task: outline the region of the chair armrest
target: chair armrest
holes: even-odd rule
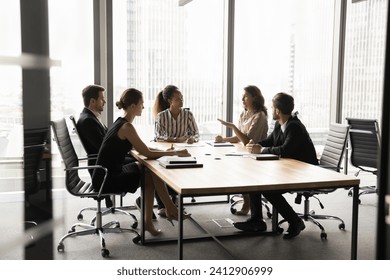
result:
[[[24,146],[24,149],[33,149],[39,147],[46,147],[46,143],[40,143],[42,144],[38,144],[32,145]]]
[[[83,160],[87,160],[94,159],[96,160],[98,156],[98,154],[90,154],[92,155],[88,155],[85,157],[79,157],[78,159],[79,161]]]
[[[100,165],[92,165],[90,166],[80,166],[68,168],[63,169],[66,171],[86,170],[95,169],[100,169],[104,170],[105,174],[97,196],[98,198],[102,196],[101,195],[106,178],[108,174],[108,169]]]
[[[354,133],[367,134],[372,135],[376,134],[375,131],[366,130],[356,129],[351,129],[348,131]]]

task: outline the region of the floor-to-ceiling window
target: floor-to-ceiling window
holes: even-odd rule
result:
[[[327,0],[312,1],[308,0],[279,0],[275,1],[251,0],[236,1],[235,18],[235,43],[234,78],[234,121],[238,121],[239,112],[243,110],[241,99],[244,87],[248,85],[257,85],[265,96],[267,108],[271,108],[272,97],[279,92],[287,92],[295,97],[295,110],[299,111],[299,116],[306,126],[316,142],[322,142],[323,135],[328,129],[330,117],[330,98],[334,2]],[[269,115],[270,122],[273,116]]]
[[[49,27],[50,55],[52,59],[58,60],[60,65],[56,67],[52,67],[50,72],[51,82],[51,119],[55,120],[73,115],[77,118],[84,106],[81,94],[83,88],[88,85],[94,83],[93,13],[93,1],[80,1],[76,0],[64,1],[55,1],[49,0]],[[63,186],[63,172],[59,155],[55,142],[52,146],[53,158],[53,187]],[[78,153],[84,152],[75,134],[71,131],[71,135]]]
[[[114,94],[116,101],[123,90],[128,87],[134,87],[144,92],[145,109],[142,117],[135,122],[149,137],[153,138],[153,103],[157,93],[167,85],[172,84],[178,86],[184,95],[184,107],[190,108],[196,119],[203,139],[211,138],[222,130],[215,120],[222,115],[223,97],[224,49],[224,0],[213,1],[201,0],[193,1],[184,6],[179,6],[177,0],[163,0],[159,1],[147,0],[113,1],[114,57]]]
[[[343,105],[342,116],[344,122],[346,117],[377,119],[380,124],[382,112],[383,84],[384,78],[384,64],[386,41],[386,28],[388,1],[382,0],[369,0],[365,1],[348,1],[347,10],[347,16],[345,42],[344,76],[343,89]]]

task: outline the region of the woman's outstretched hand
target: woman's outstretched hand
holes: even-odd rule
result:
[[[218,118],[217,120],[220,122],[222,123],[220,124],[227,126],[225,127],[234,128],[235,126],[233,123],[229,122],[228,122]]]
[[[187,149],[181,149],[179,150],[175,150],[175,154],[180,157],[188,157],[192,155],[189,153]]]

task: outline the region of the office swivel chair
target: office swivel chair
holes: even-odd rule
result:
[[[326,140],[322,154],[319,160],[319,167],[325,168],[339,172],[341,169],[341,165],[346,147],[348,136],[349,126],[340,124],[330,124],[329,132]],[[317,215],[314,211],[310,211],[310,198],[316,198],[322,210],[324,207],[317,195],[327,194],[337,190],[333,188],[326,188],[324,189],[315,189],[295,192],[297,195],[295,202],[300,204],[302,197],[304,197],[304,212],[297,215],[303,219],[303,220],[312,222],[319,227],[321,231],[320,235],[321,239],[327,239],[327,234],[321,223],[316,220],[320,219],[331,219],[340,221],[339,227],[340,231],[345,229],[345,222],[340,218],[336,216],[326,215]],[[278,225],[286,221],[285,220],[281,220]]]
[[[133,222],[130,226],[134,229],[138,227],[138,223],[137,219],[134,214],[130,213],[125,210],[132,210],[137,209],[133,206],[123,206],[123,196],[126,194],[121,194],[120,197],[120,206],[118,207],[116,206],[115,195],[111,196],[111,198],[113,202],[113,206],[109,208],[106,208],[102,209],[102,215],[113,214],[122,214],[130,216],[133,220]],[[72,115],[68,117],[70,118],[72,125],[73,123],[73,130],[76,134],[77,135],[80,142],[81,143],[85,153],[86,153],[89,164],[94,163],[96,163],[95,162],[97,158],[97,154],[87,154],[86,146],[79,135],[75,117]],[[81,214],[85,211],[96,211],[96,207],[87,207],[80,210],[78,215],[77,216],[78,221],[83,219],[83,214]],[[96,217],[94,217],[91,222],[91,224],[93,224]]]
[[[377,175],[377,165],[380,146],[380,134],[377,120],[371,119],[367,119],[345,118],[350,126],[349,137],[349,142],[351,150],[350,163],[359,170],[353,175],[358,176],[361,171],[368,172],[374,175]],[[377,188],[375,184],[374,186],[359,186],[359,203],[361,203],[360,196],[366,194],[377,193]],[[351,188],[347,195],[352,196],[353,191]]]
[[[71,228],[69,232],[61,238],[56,249],[60,252],[64,252],[64,240],[70,237],[94,234],[100,234],[101,254],[104,258],[109,256],[109,251],[106,247],[105,240],[103,234],[110,233],[114,233],[129,232],[135,234],[132,242],[137,243],[140,241],[140,236],[138,232],[130,228],[121,228],[119,222],[115,221],[112,221],[103,225],[102,221],[101,202],[103,200],[108,196],[113,195],[119,195],[116,193],[102,193],[102,190],[107,173],[107,169],[101,166],[79,166],[79,160],[72,143],[70,137],[66,122],[63,117],[60,121],[51,121],[51,126],[53,131],[55,142],[56,142],[65,166],[66,177],[65,183],[67,191],[72,195],[83,198],[90,198],[95,200],[97,204],[96,211],[96,220],[94,225],[82,223],[75,223]],[[91,169],[101,169],[105,171],[105,176],[101,186],[99,186],[99,191],[95,191],[91,183],[82,181],[79,176],[79,170],[88,170]],[[84,230],[76,231],[77,226],[82,228]]]
[[[26,206],[25,219],[25,230],[28,230],[29,228],[37,226],[39,221],[31,217],[35,217],[39,216],[38,212],[39,210],[30,200],[31,196],[39,192],[41,188],[42,177],[41,172],[41,165],[46,143],[47,129],[31,129],[25,131],[24,136],[24,154],[23,158],[24,180],[24,193]],[[34,236],[30,234],[31,241],[34,241]],[[34,245],[34,243],[30,242],[30,246]]]
[[[242,194],[235,194],[230,197],[230,201],[231,205],[230,206],[230,210],[232,214],[236,214],[237,212],[236,205],[242,203],[243,203],[243,198]],[[272,214],[270,208],[268,204],[269,204],[266,198],[262,196],[262,204],[266,209],[266,213],[268,218],[272,218]]]

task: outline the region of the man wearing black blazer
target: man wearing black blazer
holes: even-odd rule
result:
[[[85,106],[83,110],[80,114],[79,118],[77,122],[77,127],[79,134],[81,140],[85,148],[88,155],[97,154],[99,150],[102,143],[104,137],[107,132],[107,127],[101,122],[100,117],[106,102],[104,95],[104,87],[97,85],[90,85],[83,89],[82,94],[84,105]],[[90,160],[88,164],[94,164],[96,160]]]
[[[318,165],[315,148],[311,139],[305,127],[297,117],[296,115],[291,115],[294,108],[294,101],[293,97],[285,93],[277,93],[272,100],[273,106],[272,111],[273,119],[277,121],[273,132],[265,139],[256,144],[252,142],[247,145],[248,150],[252,153],[265,153],[276,154],[283,158],[291,158],[315,165]],[[289,239],[298,235],[305,227],[303,222],[285,199],[280,191],[274,191],[276,192],[250,193],[251,207],[251,217],[245,222],[238,222],[233,225],[237,228],[246,231],[266,231],[266,224],[263,219],[262,212],[261,194],[267,199],[289,223],[289,227],[287,231],[284,235],[284,239]]]
[[[82,94],[84,105],[84,109],[80,114],[79,118],[77,122],[77,128],[79,135],[81,141],[86,150],[87,156],[96,155],[96,157],[88,160],[88,165],[94,165],[96,161],[96,158],[103,140],[103,139],[107,132],[107,128],[100,119],[101,114],[104,108],[105,103],[106,103],[104,95],[105,88],[99,85],[89,85],[83,89]],[[106,207],[112,207],[112,202],[108,197],[106,200]],[[89,170],[89,171],[92,176],[93,169]]]

